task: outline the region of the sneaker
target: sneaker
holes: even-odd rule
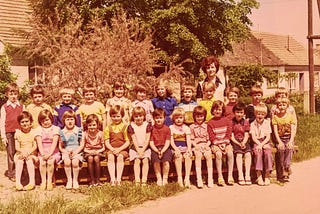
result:
[[[45,190],[46,188],[46,184],[45,183],[41,183],[40,188],[40,190]]]
[[[73,183],[73,189],[78,189],[79,188],[79,184],[77,180],[74,180]]]
[[[201,180],[197,180],[197,187],[201,189],[202,187],[203,189],[203,181]]]
[[[191,187],[190,180],[189,179],[185,179],[184,184],[185,187],[190,188]]]
[[[16,184],[16,186],[15,187],[17,191],[22,191],[23,190],[23,186],[20,184]]]
[[[245,185],[251,185],[252,183],[250,178],[249,180],[245,180]]]
[[[264,186],[264,182],[262,176],[259,176],[257,180],[257,184],[260,186]]]
[[[66,185],[66,189],[68,190],[72,189],[72,181],[68,181]]]
[[[269,186],[270,184],[270,179],[269,178],[265,178],[264,186],[265,184],[265,186]]]
[[[218,178],[218,186],[222,186],[221,187],[225,186],[225,182],[223,178]]]
[[[207,183],[208,188],[212,188],[214,185],[213,179],[208,179],[208,185]]]
[[[245,180],[240,180],[239,179],[238,184],[242,186],[245,185],[246,185],[246,184]]]
[[[234,184],[234,179],[233,178],[229,178],[228,181],[228,185],[233,186]]]
[[[29,185],[25,186],[25,190],[29,191],[35,189],[35,185],[33,184],[27,184]]]
[[[47,185],[47,189],[48,191],[52,191],[53,189],[53,184],[52,183],[48,183]]]

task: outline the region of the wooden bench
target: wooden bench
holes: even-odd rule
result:
[[[55,184],[65,184],[67,180],[65,175],[64,168],[63,164],[58,164],[55,171]],[[128,160],[125,160],[125,165],[123,174],[122,179],[125,180],[134,180],[133,163]],[[90,182],[90,177],[88,171],[88,167],[87,162],[83,162],[81,168],[79,175],[79,183],[86,183]],[[101,175],[100,180],[103,182],[109,182],[109,176],[107,166],[107,160],[102,160],[101,163]],[[170,166],[169,179],[173,179],[177,176],[175,171],[174,162],[172,162]],[[154,173],[152,165],[150,165],[149,170],[148,176],[148,180],[154,180],[156,177]],[[194,162],[195,157],[193,155],[192,159],[193,163],[192,162],[192,167],[190,175],[195,176],[196,174]],[[202,162],[202,174],[207,175],[205,159],[203,157]],[[217,172],[215,167],[215,163],[213,160],[214,170],[213,168],[214,178],[217,177]],[[224,158],[223,171],[225,173],[227,172],[226,161]],[[235,178],[235,176],[237,173],[236,163],[233,170]],[[272,151],[274,155],[278,149],[274,148],[273,147]],[[298,146],[295,145],[294,152],[298,152]],[[253,176],[254,174],[254,164],[251,169]],[[213,159],[215,158],[213,154]]]

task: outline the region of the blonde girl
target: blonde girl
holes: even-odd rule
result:
[[[199,102],[199,106],[201,106],[205,108],[207,112],[206,121],[207,122],[214,116],[211,114],[211,110],[213,103],[215,100],[214,95],[216,86],[211,82],[205,82],[203,85],[203,99]]]
[[[113,123],[109,113],[111,108],[117,105],[121,106],[121,109],[122,107],[124,111],[123,120],[123,121],[127,126],[130,122],[131,102],[127,97],[126,99],[127,89],[126,85],[125,83],[120,81],[116,81],[113,86],[113,97],[107,100],[106,104],[107,124]]]
[[[183,186],[190,187],[190,173],[192,164],[191,155],[192,157],[191,145],[191,141],[190,134],[191,136],[190,128],[184,124],[185,114],[184,110],[181,108],[176,108],[172,114],[172,119],[174,124],[170,126],[171,134],[171,146],[174,151],[174,159],[178,180],[178,185]],[[183,184],[182,173],[182,162],[183,158],[185,165],[185,178]]]
[[[128,128],[128,133],[130,137],[133,146],[129,151],[130,161],[134,161],[134,167],[135,183],[139,185],[141,180],[142,185],[146,185],[149,168],[149,161],[151,158],[151,151],[149,147],[150,136],[152,128],[152,124],[147,122],[146,121],[146,113],[143,107],[138,106],[133,108],[132,115],[132,121]],[[142,161],[142,178],[140,181],[140,167]]]
[[[17,118],[18,122],[20,126],[20,130],[16,130],[15,137],[15,144],[16,152],[14,156],[14,160],[16,167],[16,190],[20,191],[24,189],[27,190],[31,190],[35,188],[35,169],[34,164],[37,160],[36,154],[37,146],[35,139],[36,137],[36,130],[32,128],[32,123],[33,121],[32,116],[29,112],[23,111]],[[24,188],[21,183],[21,177],[23,169],[24,163],[26,163],[29,176],[29,183]]]
[[[100,178],[101,171],[100,164],[101,157],[103,157],[103,153],[105,150],[104,139],[103,132],[99,129],[101,128],[101,124],[97,115],[93,114],[91,114],[87,116],[86,123],[85,122],[86,130],[84,133],[84,155],[87,161],[88,165],[88,169],[91,181],[89,186],[99,186],[101,185]]]
[[[213,187],[213,171],[212,154],[210,146],[211,144],[207,130],[207,125],[205,122],[206,115],[207,113],[206,109],[201,106],[198,106],[194,108],[193,112],[193,116],[195,123],[191,125],[190,124],[191,136],[191,141],[194,148],[193,148],[195,156],[195,165],[197,180],[197,187],[199,188],[203,188],[202,171],[202,166],[201,168],[203,156],[206,160],[208,178],[208,182],[207,184],[209,188]]]
[[[82,151],[84,147],[84,142],[82,136],[82,129],[76,126],[76,113],[71,110],[67,110],[63,115],[62,120],[64,124],[64,129],[60,130],[60,137],[59,148],[62,155],[62,159],[64,163],[64,167],[67,179],[66,189],[79,189],[78,177],[80,169],[80,164],[83,160]]]
[[[38,121],[41,126],[37,128],[38,130],[37,134],[40,138],[40,140],[37,139],[38,149],[38,156],[40,164],[40,168],[41,182],[40,189],[43,190],[47,189],[48,190],[52,190],[53,188],[52,182],[52,178],[54,170],[54,166],[61,158],[58,146],[59,136],[59,127],[53,125],[54,119],[53,115],[49,110],[45,109],[40,112],[38,117]]]
[[[107,150],[108,168],[111,180],[110,182],[111,186],[121,185],[122,174],[123,172],[125,159],[128,157],[128,147],[130,144],[127,131],[127,125],[124,124],[123,119],[125,112],[123,108],[119,105],[116,105],[110,108],[109,115],[111,118],[112,122],[104,131],[104,135],[105,143]]]
[[[163,80],[160,80],[158,84],[155,88],[156,94],[157,96],[151,100],[153,104],[154,108],[162,108],[165,112],[166,115],[164,123],[165,125],[169,126],[173,124],[170,116],[172,113],[175,107],[178,105],[176,99],[171,95],[173,94],[171,89],[168,86]]]

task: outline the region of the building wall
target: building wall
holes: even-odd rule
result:
[[[22,66],[10,66],[11,70],[11,72],[16,75],[17,75],[17,81],[16,83],[21,87],[23,86],[25,82],[29,80],[29,71],[28,66],[24,66],[20,65]]]

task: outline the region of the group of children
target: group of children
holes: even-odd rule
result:
[[[276,92],[277,101],[270,111],[262,101],[263,92],[261,87],[253,86],[251,92],[252,104],[248,105],[238,102],[239,92],[238,88],[230,88],[227,93],[228,103],[214,99],[215,84],[208,82],[203,85],[203,98],[198,102],[193,100],[195,91],[193,85],[184,85],[182,91],[183,98],[179,104],[165,83],[160,81],[155,90],[157,96],[151,100],[147,99],[147,89],[140,84],[135,87],[136,100],[131,102],[126,96],[127,86],[121,82],[116,82],[113,86],[113,97],[107,100],[106,106],[96,100],[96,89],[91,86],[84,86],[83,91],[84,103],[78,107],[72,103],[74,90],[66,88],[60,90],[61,103],[53,108],[44,103],[44,89],[38,85],[32,88],[30,94],[32,101],[26,108],[18,101],[19,89],[13,82],[6,87],[7,102],[1,107],[1,137],[7,148],[8,166],[6,176],[16,183],[16,190],[31,190],[35,188],[35,165],[39,165],[41,180],[40,189],[53,190],[52,180],[55,164],[63,162],[67,180],[66,189],[79,189],[78,177],[82,161],[87,161],[89,174],[91,179],[90,186],[99,186],[101,170],[100,163],[101,159],[107,158],[111,186],[120,185],[125,161],[128,157],[134,164],[134,175],[136,184],[146,185],[147,181],[150,161],[154,169],[158,186],[167,185],[171,162],[174,161],[178,185],[190,187],[190,176],[193,154],[195,158],[195,165],[198,187],[203,188],[202,167],[202,159],[205,157],[208,177],[207,186],[213,188],[213,154],[218,175],[217,185],[221,186],[234,184],[233,173],[234,158],[238,171],[238,185],[248,185],[252,183],[250,172],[253,154],[258,185],[270,185],[270,175],[273,165],[271,138],[278,148],[277,179],[283,183],[291,173],[290,164],[292,156],[297,122],[294,109],[289,103],[288,94],[283,87]],[[29,176],[29,184],[23,187],[21,183],[21,177],[24,164],[26,164]],[[228,173],[227,182],[225,182],[222,171],[223,157],[227,157]],[[245,176],[243,172],[243,162],[245,169]]]

